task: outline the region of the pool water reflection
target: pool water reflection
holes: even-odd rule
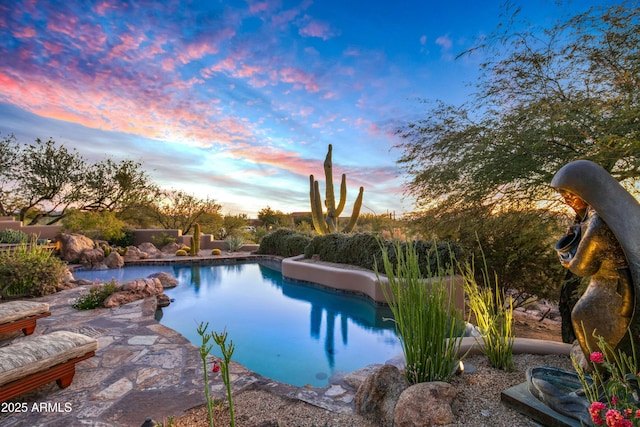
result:
[[[226,329],[235,346],[233,360],[262,375],[275,380],[299,386],[308,384],[320,387],[326,385],[331,375],[338,371],[349,372],[373,363],[382,363],[402,352],[392,321],[384,320],[393,317],[388,307],[378,307],[365,297],[347,294],[284,278],[274,265],[253,262],[228,265],[190,265],[180,264],[156,266],[137,266],[116,270],[98,271],[102,276],[90,275],[90,271],[82,272],[82,278],[108,280],[112,278],[121,281],[147,276],[158,271],[165,271],[177,277],[180,285],[164,292],[174,301],[162,310],[159,322],[179,332],[197,346],[202,343],[196,329],[200,321],[209,322],[209,330],[219,332]],[[219,349],[214,345],[213,353],[220,356]]]

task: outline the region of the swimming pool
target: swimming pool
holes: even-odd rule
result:
[[[339,372],[347,373],[373,363],[381,363],[403,352],[394,328],[390,309],[376,305],[365,297],[331,290],[306,283],[284,279],[274,263],[242,262],[228,265],[178,264],[131,266],[116,270],[78,271],[73,274],[78,279],[107,281],[113,279],[122,282],[162,271],[172,274],[179,280],[179,286],[164,291],[172,300],[171,305],[162,309],[159,322],[179,332],[197,346],[202,343],[195,330],[201,321],[209,322],[209,330],[221,332],[226,329],[235,346],[233,360],[266,377],[285,383],[301,386],[309,384],[318,387],[327,385],[330,377]],[[215,344],[212,352],[220,357],[219,350]]]

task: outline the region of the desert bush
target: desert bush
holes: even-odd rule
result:
[[[29,236],[21,230],[9,229],[4,230],[0,231],[0,243],[10,244],[14,244],[25,243],[29,241]]]
[[[124,228],[122,231],[122,236],[119,238],[112,238],[107,240],[110,244],[117,247],[121,247],[125,248],[129,246],[134,246],[135,239],[135,235],[134,231],[130,229]]]
[[[10,297],[41,296],[56,292],[57,285],[61,284],[66,272],[65,263],[53,255],[51,250],[37,246],[35,236],[27,243],[21,243],[12,251],[0,251],[0,297],[4,299]]]
[[[237,251],[242,247],[244,243],[244,239],[242,236],[238,235],[230,235],[232,236],[228,236],[225,240],[225,243],[229,251],[233,252]]]
[[[102,285],[95,285],[90,288],[88,293],[80,295],[73,304],[73,308],[80,310],[85,310],[94,309],[102,306],[106,298],[118,290],[119,285],[113,280]]]
[[[538,210],[516,211],[493,213],[488,208],[482,207],[438,214],[434,213],[423,214],[413,222],[419,228],[422,235],[455,242],[462,247],[469,258],[473,257],[477,262],[483,258],[483,251],[490,275],[498,274],[501,289],[516,289],[521,293],[537,295],[538,297],[557,300],[559,287],[565,272],[558,260],[553,247],[558,238],[564,234],[564,225],[561,217],[551,212]],[[474,267],[477,282],[482,283],[482,265]],[[481,249],[478,242],[482,243]]]
[[[109,241],[122,239],[124,236],[124,230],[125,223],[117,218],[115,213],[110,211],[90,212],[78,211],[76,210],[71,212],[63,218],[62,223],[64,231],[82,234],[95,240],[99,239]]]

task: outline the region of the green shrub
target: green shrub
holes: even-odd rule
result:
[[[558,238],[564,234],[565,226],[561,224],[562,217],[550,211],[542,210],[515,211],[494,213],[488,208],[482,207],[443,213],[427,213],[414,221],[424,236],[433,236],[439,240],[447,240],[454,241],[463,248],[468,259],[472,256],[478,262],[484,258],[489,269],[488,274],[496,274],[500,279],[500,286],[504,289],[515,289],[523,293],[553,300],[558,300],[558,289],[566,271],[561,265],[553,248]],[[475,266],[476,282],[482,283],[482,265]],[[477,243],[482,241],[482,251]]]
[[[110,244],[115,246],[120,247],[126,248],[130,246],[134,246],[135,238],[135,234],[133,230],[129,229],[122,229],[122,237],[118,238],[112,238],[107,240]]]
[[[286,238],[297,233],[291,229],[281,228],[274,231],[264,235],[260,241],[260,245],[257,252],[258,254],[271,255],[277,255],[282,256],[280,253],[282,246],[281,242]]]
[[[88,293],[79,296],[74,303],[73,308],[80,310],[85,310],[94,309],[102,306],[106,298],[118,290],[118,285],[115,281],[111,281],[102,285],[95,285],[90,288]]]
[[[0,251],[0,298],[10,297],[41,296],[56,292],[57,285],[60,285],[66,273],[65,263],[53,255],[52,250],[36,245],[36,237],[32,237],[30,243],[21,243],[13,250]]]
[[[452,266],[443,272],[438,268],[424,277],[421,272],[418,254],[413,244],[409,242],[402,244],[396,241],[393,245],[396,261],[393,265],[389,257],[389,246],[381,244],[382,259],[385,274],[389,282],[389,288],[381,286],[394,318],[396,329],[401,341],[406,361],[405,375],[410,384],[435,381],[449,381],[455,372],[460,348],[459,325],[463,322],[462,315],[457,309],[448,288],[445,277],[454,273]],[[430,286],[425,286],[425,278],[433,281]],[[380,276],[376,267],[376,274],[380,281]],[[443,279],[438,279],[440,270]]]
[[[354,235],[338,234],[329,234],[314,237],[305,249],[305,257],[310,258],[316,254],[322,261],[353,265],[372,270],[375,264],[382,265],[382,244],[387,251],[387,257],[392,265],[397,264],[396,246],[393,242],[380,242],[375,235],[366,233],[359,233]],[[416,241],[411,243],[412,249],[416,251],[421,272],[424,276],[428,276],[431,272],[436,272],[440,268],[446,268],[446,265],[439,266],[439,260],[449,260],[452,254],[455,259],[464,259],[464,252],[459,244],[446,241]],[[407,244],[403,242],[397,245],[403,252]]]
[[[176,251],[175,256],[187,256],[188,253],[187,250],[183,249],[180,249]]]
[[[29,240],[29,236],[21,230],[9,229],[4,230],[0,231],[0,243],[11,244],[27,243]]]
[[[64,217],[62,221],[63,227],[65,231],[83,234],[95,240],[99,239],[109,241],[122,239],[124,236],[124,230],[125,223],[117,218],[115,213],[110,211],[93,212],[89,212],[74,210]]]

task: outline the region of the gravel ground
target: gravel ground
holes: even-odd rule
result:
[[[523,354],[513,356],[516,367],[515,372],[506,372],[491,368],[485,356],[477,355],[468,357],[465,362],[476,367],[476,371],[454,378],[452,382],[458,392],[451,408],[459,421],[452,426],[493,427],[536,426],[530,419],[506,407],[500,400],[500,392],[525,380],[524,371],[530,366],[553,366],[565,369],[572,369],[571,361],[567,356],[551,355],[542,356],[538,355]],[[234,396],[234,404],[236,423],[238,427],[258,426],[297,427],[327,426],[340,427],[373,427],[377,425],[357,415],[336,414],[300,401],[287,399],[264,390],[249,390]],[[177,420],[176,426],[208,426],[207,407],[203,406],[192,410]],[[217,410],[215,414],[215,427],[229,426],[229,416],[226,406]]]

